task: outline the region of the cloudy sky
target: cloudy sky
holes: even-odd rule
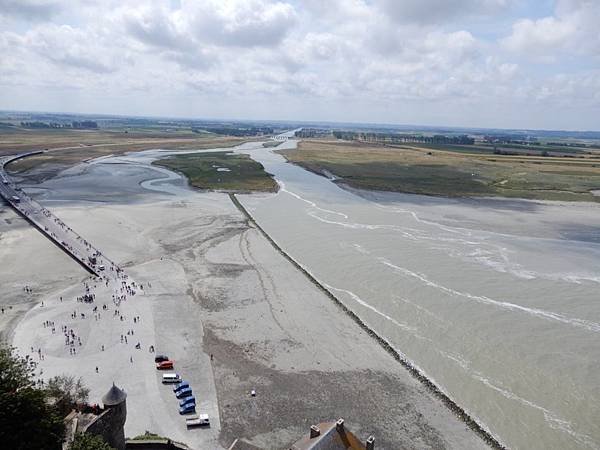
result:
[[[79,112],[211,118],[319,120],[461,126],[600,130],[600,0],[117,0],[0,0],[0,109]]]

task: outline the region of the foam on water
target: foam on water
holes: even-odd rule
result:
[[[388,315],[384,313],[362,299],[354,293],[348,290],[334,287],[325,283],[324,284],[325,287],[330,290],[344,293],[354,300],[355,302],[368,309],[374,312],[380,316],[384,318],[403,330],[408,331],[413,333],[416,332],[416,328],[400,322]]]
[[[376,202],[373,202],[374,205],[379,208],[384,210],[389,211],[396,213],[408,214],[418,223],[436,227],[442,230],[447,232],[454,233],[466,234],[467,236],[471,235],[471,231],[467,229],[463,228],[453,227],[449,227],[445,225],[440,224],[436,222],[420,218],[417,213],[411,210],[406,209],[397,207],[392,207],[386,206]]]
[[[308,215],[323,223],[340,226],[345,228],[352,229],[379,230],[392,230],[401,233],[405,237],[417,241],[418,238],[400,227],[393,225],[374,225],[355,223],[342,222],[326,219],[319,216],[314,212],[310,211]]]
[[[457,296],[478,302],[484,304],[492,305],[506,310],[513,311],[523,312],[533,316],[555,321],[565,324],[586,329],[593,332],[600,332],[600,324],[582,319],[566,317],[560,314],[536,308],[531,308],[516,304],[504,301],[495,300],[485,296],[475,295],[465,292],[461,292],[451,288],[441,285],[430,280],[423,274],[417,273],[405,268],[394,264],[384,258],[380,257],[378,259],[382,264],[391,268],[398,272],[419,280],[428,286],[447,293],[453,296]]]
[[[600,284],[600,277],[591,274],[573,273],[547,273],[524,268],[522,264],[512,261],[509,256],[509,248],[489,242],[489,237],[481,236],[479,240],[473,240],[474,233],[468,233],[469,239],[432,235],[424,231],[397,225],[379,224],[368,224],[353,222],[345,222],[328,219],[320,216],[315,211],[309,211],[308,215],[323,223],[334,225],[349,229],[374,230],[384,230],[393,231],[408,239],[416,242],[423,241],[431,241],[440,243],[457,244],[467,248],[462,251],[456,247],[435,247],[445,250],[449,256],[457,257],[462,259],[475,261],[502,273],[509,273],[519,278],[527,280],[539,278],[557,281],[564,281],[575,284],[580,284],[586,281]],[[314,202],[310,202],[317,209],[328,212],[333,212],[319,207]],[[434,222],[418,220],[430,224]],[[342,213],[334,212],[336,214],[342,215]],[[409,212],[415,215],[417,213]],[[344,214],[345,218],[349,216]],[[486,232],[481,234],[490,234]]]
[[[284,192],[294,197],[299,200],[304,202],[308,204],[312,207],[321,211],[332,214],[340,216],[348,220],[348,216],[346,214],[336,211],[334,211],[319,207],[315,202],[309,200],[304,198],[298,194],[291,191],[287,190],[285,183],[281,180],[277,180],[280,187],[279,191]]]

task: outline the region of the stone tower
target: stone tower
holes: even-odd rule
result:
[[[108,444],[118,450],[125,450],[125,443],[124,426],[126,419],[127,412],[126,407],[126,393],[120,389],[114,384],[107,393],[103,396],[102,401],[107,410],[107,414],[105,430],[102,434]]]

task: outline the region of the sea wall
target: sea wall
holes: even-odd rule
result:
[[[239,201],[234,194],[229,194],[231,201],[253,226],[257,228],[261,233],[278,252],[300,271],[319,289],[338,306],[355,322],[374,339],[397,361],[404,367],[447,407],[461,420],[483,439],[491,448],[502,450],[507,448],[481,424],[472,417],[423,373],[399,351],[392,346],[387,340],[376,332],[353,311],[332,293],[309,272],[282,249],[256,221]]]

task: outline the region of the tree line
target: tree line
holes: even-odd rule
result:
[[[247,128],[225,127],[205,127],[201,128],[192,128],[192,132],[198,133],[207,132],[220,135],[224,135],[241,137],[248,136],[256,136],[273,134],[273,128],[267,127],[251,127]]]
[[[69,123],[65,122],[52,122],[32,121],[22,122],[20,123],[21,127],[35,129],[61,129],[65,128],[72,129],[97,129],[98,127],[97,122],[89,120],[85,120],[83,121],[73,121]]]
[[[430,136],[414,134],[386,133],[365,132],[343,131],[332,131],[334,138],[346,140],[355,140],[365,142],[394,144],[409,143],[443,144],[466,145],[474,145],[475,139],[467,135],[434,135]]]

